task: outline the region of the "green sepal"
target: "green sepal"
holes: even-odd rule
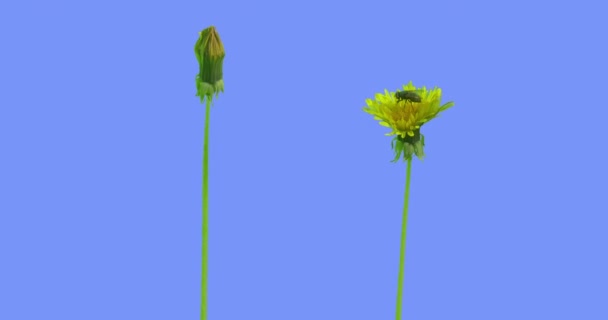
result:
[[[414,131],[413,137],[408,134],[403,135],[398,135],[392,140],[391,145],[395,153],[395,157],[391,162],[396,162],[400,159],[406,161],[410,159],[415,155],[422,161],[425,155],[424,152],[424,136],[421,134],[419,129]]]
[[[196,79],[196,83],[197,91],[196,96],[199,96],[202,104],[206,99],[212,100],[214,96],[215,97],[219,96],[220,92],[224,93],[224,84],[222,79],[213,84],[201,81],[199,76],[197,74]]]
[[[391,145],[395,153],[395,158],[390,162],[397,162],[401,157],[402,151],[403,153],[404,146],[403,142],[397,136],[392,140]]]
[[[421,133],[420,135],[420,140],[415,143],[414,146],[414,152],[416,156],[417,156],[419,160],[423,161],[424,157],[425,157],[424,150],[424,137]]]

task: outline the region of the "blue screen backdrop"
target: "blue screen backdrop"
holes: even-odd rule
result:
[[[442,87],[443,99],[457,104],[424,127],[427,158],[413,163],[406,258],[403,320],[608,319],[608,194],[606,162],[607,115],[606,6],[603,1],[328,1],[22,1],[3,1],[0,7],[0,320],[52,319],[67,320],[198,319],[200,297],[202,156],[204,107],[195,95],[196,60],[192,49],[201,30],[214,24],[225,45],[224,77],[226,90],[211,109],[210,156],[209,320],[394,319],[405,170],[405,163],[393,163],[388,131],[362,110],[366,99],[385,89],[393,91],[412,80],[416,86]]]

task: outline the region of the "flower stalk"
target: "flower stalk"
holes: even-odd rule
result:
[[[402,311],[403,291],[404,274],[405,256],[406,242],[407,224],[409,199],[410,183],[411,172],[412,162],[411,158],[407,161],[406,180],[404,202],[402,224],[400,250],[399,277],[398,278],[397,302],[396,311],[396,319],[400,320]]]
[[[201,320],[207,320],[207,299],[208,259],[208,164],[209,128],[210,108],[211,98],[206,101],[205,137],[204,138],[203,165],[203,195],[202,193],[203,205],[202,232],[202,269],[201,292]]]

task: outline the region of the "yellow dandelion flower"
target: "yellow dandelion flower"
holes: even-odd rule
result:
[[[374,119],[379,121],[380,125],[390,128],[391,132],[387,133],[388,136],[396,136],[392,142],[392,146],[396,154],[394,161],[398,161],[403,153],[403,160],[409,160],[414,153],[421,160],[424,156],[424,136],[420,134],[420,130],[421,126],[433,119],[441,112],[453,106],[454,102],[449,102],[441,106],[441,96],[442,92],[440,88],[436,88],[429,90],[425,87],[416,88],[411,81],[406,85],[404,85],[402,91],[390,92],[386,90],[382,93],[375,94],[375,99],[366,99],[367,106],[363,108],[364,111],[374,116]]]

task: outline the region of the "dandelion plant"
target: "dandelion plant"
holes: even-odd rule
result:
[[[435,88],[427,91],[426,87],[416,88],[411,81],[400,91],[392,92],[386,90],[382,93],[375,94],[375,99],[366,99],[367,106],[362,109],[373,116],[375,120],[379,120],[381,125],[392,129],[386,136],[394,136],[391,145],[395,153],[394,163],[402,159],[407,162],[404,203],[401,236],[399,270],[397,292],[396,319],[401,320],[406,237],[408,208],[412,159],[415,154],[421,161],[424,157],[424,137],[420,132],[423,125],[437,116],[441,112],[446,110],[454,105],[452,101],[441,106],[441,88]]]
[[[202,270],[201,293],[201,307],[200,320],[207,320],[207,302],[208,238],[208,152],[209,130],[210,107],[213,97],[217,97],[219,93],[224,91],[223,74],[223,61],[225,54],[223,45],[215,28],[212,26],[205,29],[199,33],[199,37],[194,48],[195,53],[199,66],[199,72],[195,77],[197,92],[196,96],[199,96],[202,104],[206,101],[205,130],[204,138],[203,167],[202,209],[203,213],[202,232]]]

